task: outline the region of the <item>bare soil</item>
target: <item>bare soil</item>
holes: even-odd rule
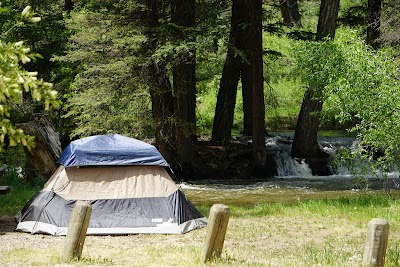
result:
[[[12,232],[15,228],[16,224],[16,222],[14,218],[10,216],[1,216],[0,219],[0,234],[4,234],[8,232]]]
[[[56,266],[60,267],[79,266],[187,266],[204,266],[192,258],[199,258],[206,233],[206,229],[195,230],[183,235],[139,235],[117,236],[87,236],[85,243],[83,256],[92,260],[85,262],[74,262],[67,264],[61,262],[60,257],[66,237],[58,237],[46,235],[32,235],[28,233],[14,232],[15,225],[14,218],[2,216],[0,220],[0,266]],[[355,225],[350,225],[343,219],[326,220],[322,218],[300,217],[285,216],[285,218],[279,217],[249,218],[231,218],[224,246],[225,254],[222,254],[226,261],[210,266],[242,266],[243,262],[247,266],[292,266],[283,264],[283,260],[296,251],[301,251],[310,246],[322,247],[333,240],[337,240],[339,236],[344,236],[340,240],[340,249],[347,249],[347,244],[362,243],[364,238],[364,231]],[[356,262],[360,260],[360,253],[356,251]],[[342,266],[359,266],[350,263]],[[300,264],[294,266],[307,266]],[[348,249],[353,250],[350,246]]]

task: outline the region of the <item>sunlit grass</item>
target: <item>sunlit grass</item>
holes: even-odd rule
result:
[[[230,204],[231,214],[224,246],[224,251],[220,260],[210,262],[207,266],[357,266],[361,266],[362,262],[363,249],[368,222],[373,218],[386,218],[390,225],[389,241],[385,266],[398,266],[400,258],[400,242],[398,238],[400,231],[400,208],[398,199],[379,195],[361,193],[358,197],[348,198],[344,197],[335,199],[306,200],[289,203],[261,203],[242,205]],[[183,235],[148,235],[144,234],[123,236],[88,236],[85,242],[82,259],[69,262],[73,266],[204,266],[200,259],[203,244],[207,229],[203,228]],[[4,265],[47,266],[62,264],[60,255],[66,237],[56,237],[18,233],[11,233],[0,237],[19,238],[21,242],[20,246],[1,252]],[[212,204],[195,204],[206,217]]]
[[[44,266],[53,264],[57,262],[55,255],[61,254],[54,248],[48,248],[44,250],[38,248],[34,248],[37,246],[33,243],[26,243],[24,247],[16,248],[17,249],[12,249],[3,254],[2,255],[2,266]],[[40,242],[38,239],[34,242]]]
[[[0,177],[0,185],[5,185],[10,186],[10,192],[5,195],[0,195],[0,215],[15,215],[18,211],[22,209],[29,199],[38,192],[39,192],[44,183],[44,181],[37,179],[29,183],[24,181],[14,172],[9,172],[4,175]]]

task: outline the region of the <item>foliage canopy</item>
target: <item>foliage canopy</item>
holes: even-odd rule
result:
[[[67,20],[67,25],[74,33],[70,38],[68,53],[64,56],[55,57],[58,61],[73,63],[79,66],[80,70],[66,96],[68,101],[65,107],[66,111],[65,118],[70,118],[76,126],[71,132],[71,136],[83,136],[93,134],[102,134],[116,132],[130,136],[141,138],[148,136],[152,129],[151,104],[148,92],[141,82],[140,70],[133,67],[141,64],[139,54],[146,39],[142,36],[135,20],[124,20],[127,11],[105,5],[100,9],[94,10],[90,6],[77,7],[71,14],[71,18]]]
[[[400,127],[400,88],[398,67],[390,56],[383,50],[375,51],[370,48],[353,33],[339,35],[335,41],[320,42],[305,42],[296,49],[296,60],[299,73],[304,83],[311,88],[317,88],[320,97],[324,98],[327,103],[326,111],[334,114],[339,121],[353,125],[348,130],[355,133],[360,142],[353,154],[365,158],[376,159],[376,153],[378,149],[382,149],[386,152],[378,158],[378,165],[387,169],[394,164],[399,165]]]
[[[53,85],[38,78],[38,72],[25,70],[22,66],[27,63],[41,56],[33,52],[25,45],[23,41],[11,42],[5,41],[8,31],[4,31],[0,37],[0,151],[4,151],[7,146],[15,146],[20,143],[30,149],[34,146],[33,137],[25,135],[22,130],[15,127],[10,119],[10,112],[11,106],[20,105],[24,105],[24,100],[29,92],[33,100],[39,102],[44,100],[45,109],[49,109],[50,105],[56,106],[59,104],[56,98],[58,93],[52,89]],[[38,22],[41,18],[37,17],[28,5],[21,13],[20,21]]]

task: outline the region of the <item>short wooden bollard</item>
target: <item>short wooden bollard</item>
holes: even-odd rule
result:
[[[385,262],[385,257],[388,240],[389,228],[389,224],[386,219],[374,218],[369,222],[367,235],[363,259],[363,266],[372,267],[383,267]]]
[[[229,207],[225,205],[219,204],[214,204],[211,209],[208,222],[208,226],[207,233],[203,249],[201,258],[202,262],[206,262],[213,258],[220,258],[222,251],[228,224],[230,213]]]
[[[85,201],[77,201],[73,210],[68,228],[66,239],[63,252],[62,257],[64,261],[69,261],[74,258],[80,258],[82,254],[82,251],[90,219],[92,208],[89,202]]]

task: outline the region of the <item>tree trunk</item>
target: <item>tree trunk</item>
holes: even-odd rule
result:
[[[314,174],[321,175],[327,175],[331,173],[331,171],[328,165],[329,155],[322,151],[318,144],[318,130],[320,119],[320,112],[322,111],[323,103],[323,99],[317,99],[314,97],[313,90],[322,89],[320,88],[307,88],[303,101],[297,122],[296,128],[291,151],[292,157],[301,158],[305,158],[307,163],[309,164]],[[335,35],[336,23],[339,6],[339,0],[322,0],[321,5],[319,18],[316,37],[317,41],[322,40],[325,38],[333,39]]]
[[[170,163],[172,167],[175,167],[174,155],[176,154],[173,144],[175,144],[172,122],[172,117],[174,112],[173,107],[173,99],[172,88],[166,68],[164,63],[151,61],[147,70],[150,88],[150,92],[152,103],[152,111],[156,126],[156,131],[155,135],[156,139],[156,146],[165,159]],[[156,49],[157,41],[152,34],[158,26],[158,11],[157,0],[148,0],[147,3],[148,10],[146,19],[148,28],[147,34],[150,41],[148,49],[149,51],[153,51]]]
[[[150,93],[152,102],[152,111],[156,126],[156,146],[165,159],[170,163],[172,167],[176,167],[174,159],[175,151],[174,145],[175,141],[173,131],[172,119],[173,113],[173,100],[172,89],[166,69],[164,65],[153,63],[149,68],[149,74],[151,81]]]
[[[293,23],[298,27],[302,27],[301,17],[298,6],[298,1],[296,0],[288,0],[288,4],[289,4],[291,18]]]
[[[248,136],[252,136],[253,130],[253,66],[251,62],[242,62],[241,67],[241,77],[242,89],[243,111],[243,135]],[[252,61],[250,56],[247,58]]]
[[[297,123],[295,133],[295,137],[293,141],[292,150],[292,155],[296,157],[302,158],[306,158],[311,157],[317,154],[320,149],[317,140],[317,133],[320,120],[320,116],[317,112],[321,111],[322,109],[323,102],[317,99],[314,99],[313,90],[306,90],[299,115],[302,120],[301,123]]]
[[[49,177],[56,168],[56,163],[62,152],[59,134],[53,127],[50,121],[45,116],[37,116],[33,121],[26,123],[19,124],[18,127],[22,129],[24,133],[35,137],[35,148],[30,151],[25,148],[26,159],[27,157],[26,172],[26,177],[28,180],[37,177]]]
[[[68,12],[72,11],[74,7],[74,1],[72,0],[65,0],[64,3],[64,10]]]
[[[292,26],[292,22],[290,13],[289,9],[289,5],[287,0],[280,0],[279,2],[281,14],[283,19],[283,23],[284,23],[286,27],[287,25],[288,27]]]
[[[248,40],[252,45],[253,55],[252,59],[253,71],[253,141],[252,145],[253,155],[253,162],[254,166],[253,171],[253,175],[264,175],[266,168],[266,158],[265,135],[265,115],[264,96],[263,85],[264,81],[263,76],[263,61],[262,57],[263,53],[262,44],[262,0],[251,0],[251,11],[250,16],[252,24],[252,40]]]
[[[382,0],[368,0],[368,14],[367,35],[367,42],[370,46],[374,48],[378,48],[379,46],[378,40],[380,36],[380,18],[381,14]]]
[[[195,135],[195,128],[196,120],[195,116],[196,98],[195,59],[195,48],[191,47],[186,53],[176,55],[173,67],[173,87],[175,99],[174,104],[174,114],[176,130],[176,143],[179,157],[182,162],[191,165],[194,161],[194,152],[193,143]],[[193,42],[194,40],[189,32],[191,28],[195,26],[195,0],[171,0],[172,22],[176,25],[174,33],[175,40],[177,44],[186,41]]]
[[[237,87],[240,76],[240,67],[242,60],[241,56],[236,52],[241,49],[242,37],[241,33],[244,33],[241,29],[243,22],[242,18],[243,12],[241,9],[245,0],[233,0],[232,6],[231,25],[227,54],[220,82],[220,87],[218,93],[213,125],[212,138],[212,143],[219,145],[231,143],[231,134],[234,116],[234,112],[236,101]]]
[[[248,136],[252,136],[253,130],[253,73],[252,56],[253,58],[251,43],[249,41],[252,37],[251,23],[250,18],[250,6],[248,0],[242,0],[241,11],[242,16],[242,20],[241,35],[242,37],[240,41],[244,56],[245,57],[242,61],[241,66],[241,79],[242,89],[243,111],[243,135]]]
[[[230,143],[231,139],[231,134],[234,116],[234,111],[236,100],[237,91],[237,87],[240,75],[240,64],[241,60],[239,55],[235,55],[229,47],[228,49],[227,56],[222,73],[220,83],[220,87],[218,92],[217,101],[214,118],[212,136],[212,143],[217,145],[221,145]]]
[[[297,0],[280,0],[280,8],[283,20],[285,25],[289,27],[293,26],[293,22],[297,27],[302,27],[301,17],[299,12]]]
[[[334,39],[335,34],[336,30],[339,5],[340,0],[321,0],[319,19],[318,23],[316,36],[316,40],[319,41],[325,38]]]

